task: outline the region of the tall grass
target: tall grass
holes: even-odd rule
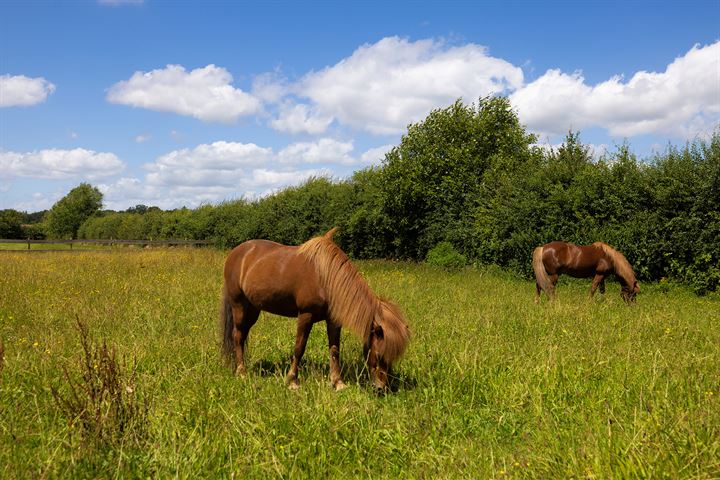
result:
[[[714,478],[720,474],[720,298],[696,296],[674,285],[644,285],[636,307],[624,306],[616,283],[609,282],[606,295],[589,301],[587,282],[560,281],[557,303],[533,304],[534,285],[498,270],[469,268],[454,272],[417,264],[382,262],[356,263],[376,292],[400,303],[410,323],[414,339],[396,370],[395,393],[377,398],[365,381],[359,340],[344,331],[341,352],[346,389],[336,393],[329,387],[327,341],[323,325],[314,327],[300,372],[301,390],[292,392],[283,385],[294,341],[295,321],[263,313],[249,336],[248,378],[236,379],[220,360],[216,327],[223,253],[199,248],[106,253],[3,253],[0,257],[0,340],[4,346],[4,367],[0,372],[0,478],[174,477],[275,478],[361,477],[384,478],[614,478],[623,477]],[[89,444],[53,398],[53,389],[69,392],[65,370],[80,364],[85,355],[75,318],[88,326],[87,339],[115,351],[118,359],[136,359],[132,390],[148,402],[141,435],[116,434],[112,443]]]

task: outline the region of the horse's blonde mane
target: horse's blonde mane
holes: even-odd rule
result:
[[[376,297],[355,267],[351,263],[348,257],[331,239],[337,229],[334,228],[323,236],[313,238],[299,246],[299,252],[310,260],[314,265],[319,276],[321,286],[326,290],[330,318],[336,322],[350,329],[363,339],[368,337],[372,322],[380,306],[380,299]]]
[[[334,228],[322,236],[316,237],[299,246],[299,252],[313,263],[318,274],[321,286],[326,290],[329,314],[333,321],[350,329],[365,341],[369,336],[373,320],[384,328],[383,352],[378,352],[391,362],[402,354],[409,339],[409,331],[399,308],[392,302],[378,298],[373,292],[347,256],[331,239],[338,228]]]
[[[593,245],[601,248],[611,259],[615,271],[615,275],[621,278],[630,289],[633,289],[636,278],[632,267],[623,254],[616,250],[608,244],[601,242],[595,242]]]
[[[398,358],[402,356],[407,345],[410,339],[410,331],[399,308],[394,302],[385,299],[381,299],[380,303],[382,315],[382,320],[381,325],[383,326],[384,338],[378,353],[389,363],[393,362]]]

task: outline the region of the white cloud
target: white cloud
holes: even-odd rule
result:
[[[272,149],[249,144],[222,141],[199,145],[195,148],[176,150],[160,156],[155,161],[144,166],[148,173],[142,178],[122,178],[116,182],[98,186],[105,196],[105,203],[108,208],[121,209],[140,203],[168,208],[175,208],[183,205],[191,207],[238,197],[257,198],[291,185],[295,185],[311,177],[332,176],[332,171],[322,164],[358,164],[350,155],[353,143],[344,143],[329,139],[322,139],[316,142],[291,144],[276,154]]]
[[[119,173],[125,166],[113,153],[97,152],[80,148],[69,150],[51,149],[22,153],[0,151],[0,176],[13,177],[24,177],[48,179],[64,179],[76,177],[86,178],[90,180]]]
[[[248,144],[220,141],[209,144],[203,144],[191,149],[175,150],[159,157],[152,163],[144,167],[151,172],[146,177],[148,183],[152,185],[165,185],[208,186],[219,185],[230,186],[237,182],[247,168],[264,165],[271,157],[273,149],[260,147],[254,144]]]
[[[448,46],[443,41],[423,40],[413,42],[396,37],[387,37],[375,43],[361,46],[349,57],[332,66],[306,75],[298,82],[285,88],[286,93],[309,99],[319,116],[335,119],[344,124],[376,134],[398,134],[404,131],[408,123],[422,120],[432,109],[445,106],[459,98],[469,102],[483,96],[519,88],[524,80],[522,70],[506,61],[489,56],[485,48],[478,45]]]
[[[350,165],[358,163],[350,154],[354,148],[352,142],[340,142],[332,139],[324,138],[314,142],[302,142],[291,144],[280,151],[277,156],[280,163],[292,165],[301,164],[335,164]]]
[[[150,140],[151,139],[151,135],[149,134],[140,134],[135,137],[135,142],[138,143],[144,143]]]
[[[162,167],[190,166],[203,168],[226,169],[262,165],[272,153],[272,149],[260,147],[252,143],[248,144],[232,142],[219,141],[211,144],[202,144],[192,149],[175,150],[159,157],[153,165]]]
[[[117,210],[124,210],[131,206],[142,204],[150,206],[157,206],[163,209],[171,209],[185,206],[193,208],[205,203],[217,203],[223,200],[230,198],[234,195],[235,189],[230,187],[220,186],[165,186],[151,185],[141,179],[133,177],[124,177],[113,183],[103,184],[98,185],[98,189],[103,193],[103,203],[106,208]]]
[[[251,186],[255,189],[262,188],[271,188],[276,189],[287,186],[298,184],[312,177],[326,176],[330,176],[331,172],[326,169],[315,169],[299,170],[283,171],[264,169],[254,169],[247,186]]]
[[[279,102],[286,94],[289,88],[287,80],[282,77],[278,70],[256,76],[253,81],[252,92],[253,96],[263,101],[273,103]]]
[[[353,157],[353,143],[323,138],[313,142],[299,142],[291,144],[277,152],[270,148],[251,144],[220,141],[172,151],[158,157],[152,162],[145,165],[146,175],[142,178],[124,177],[114,182],[104,183],[97,186],[104,195],[104,203],[107,208],[122,210],[137,204],[155,205],[165,209],[182,206],[195,207],[204,203],[215,203],[234,198],[259,198],[273,193],[283,188],[298,184],[312,177],[330,177],[337,176],[333,166],[361,166],[378,163],[393,145],[386,145],[368,150],[358,158]]]
[[[355,165],[360,163],[351,156],[354,144],[325,138],[314,142],[302,142],[291,144],[276,153],[270,148],[249,144],[219,141],[211,144],[202,144],[192,149],[184,149],[172,151],[159,157],[155,161],[144,166],[148,173],[145,179],[150,186],[230,186],[242,183],[249,187],[256,183],[260,185],[289,182],[295,176],[296,181],[300,177],[297,168],[303,165]],[[316,174],[320,170],[314,169],[312,174]],[[271,173],[275,180],[269,180]]]
[[[523,121],[531,130],[544,134],[561,134],[569,130],[596,127],[607,129],[611,135],[628,137],[649,133],[687,137],[710,128],[720,115],[720,42],[707,46],[696,46],[659,73],[639,71],[627,79],[617,76],[595,85],[588,84],[580,72],[568,73],[553,68],[532,83],[524,84],[522,69],[502,59],[490,56],[486,48],[477,44],[451,45],[437,39],[411,40],[388,36],[375,43],[363,45],[337,63],[304,75],[294,82],[283,78],[277,70],[255,77],[251,94],[232,86],[232,77],[225,69],[212,65],[190,71],[177,64],[149,72],[137,72],[128,80],[113,85],[106,96],[111,102],[192,116],[204,121],[231,122],[244,115],[264,115],[262,101],[274,105],[273,117],[268,123],[271,128],[285,133],[319,135],[335,124],[381,135],[396,135],[404,132],[409,123],[420,121],[432,110],[446,106],[461,97],[467,103],[489,94],[509,94]]]
[[[134,205],[151,203],[157,206],[157,201],[161,199],[160,190],[154,187],[148,185],[138,178],[124,177],[113,183],[109,184],[102,183],[96,186],[103,194],[103,202],[106,208],[122,210]]]
[[[385,156],[395,145],[388,144],[378,147],[372,148],[363,153],[360,158],[360,163],[364,165],[380,165],[385,158]]]
[[[278,118],[270,122],[271,127],[279,131],[295,134],[302,133],[315,134],[324,133],[333,120],[332,116],[323,115],[317,107],[313,107],[303,104],[293,104],[287,102],[281,105]]]
[[[257,98],[231,85],[232,77],[226,69],[211,65],[188,72],[181,65],[169,65],[165,68],[146,72],[137,72],[128,80],[116,83],[109,90],[107,97],[108,102],[195,117],[206,122],[219,122],[228,123],[236,121],[240,116],[256,114],[261,112],[261,103]]]
[[[17,203],[9,207],[19,211],[30,212],[36,212],[49,209],[64,195],[59,193],[49,194],[42,192],[36,192],[31,195],[31,199]]]
[[[31,106],[44,102],[47,98],[55,89],[55,85],[41,77],[35,78],[31,78],[21,75],[17,76],[3,75],[0,78],[0,107]]]
[[[570,129],[603,128],[614,137],[630,137],[643,134],[653,134],[687,138],[710,131],[720,119],[720,42],[705,46],[696,45],[685,54],[671,62],[663,72],[638,71],[627,79],[617,75],[595,85],[587,83],[581,72],[568,73],[552,68],[535,81],[525,85],[521,68],[489,55],[484,47],[474,44],[451,46],[439,40],[429,39],[414,42],[396,37],[387,37],[373,44],[365,44],[334,65],[308,73],[295,82],[284,79],[275,72],[256,78],[253,89],[254,94],[279,106],[270,127],[283,132],[317,134],[326,131],[332,122],[382,135],[402,133],[408,124],[422,120],[432,109],[444,107],[459,97],[468,103],[488,94],[509,94],[522,120],[531,130],[548,135],[563,134]]]
[[[622,77],[616,76],[594,86],[587,85],[581,73],[566,74],[558,70],[549,70],[541,77],[513,93],[510,98],[513,105],[517,108],[522,122],[533,130],[550,134],[562,134],[570,129],[579,130],[590,127],[599,127],[607,129],[611,135],[629,137],[642,134],[667,134],[685,137],[690,136],[720,120],[720,41],[708,46],[695,46],[683,56],[676,59],[662,73],[638,71],[625,83]]]
[[[261,168],[255,168],[246,173],[233,172],[233,183],[227,184],[197,185],[182,181],[176,184],[153,185],[146,180],[135,178],[123,178],[114,183],[98,185],[104,196],[104,205],[109,209],[123,210],[133,205],[142,204],[156,206],[165,209],[170,209],[185,206],[192,208],[209,203],[216,203],[235,198],[256,199],[278,191],[283,188],[300,183],[312,177],[330,176],[331,172],[325,169],[292,170],[284,171]]]

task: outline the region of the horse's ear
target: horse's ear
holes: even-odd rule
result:
[[[324,237],[329,240],[332,240],[334,235],[336,234],[339,228],[338,227],[334,227],[325,234]]]

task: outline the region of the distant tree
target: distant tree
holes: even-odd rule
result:
[[[21,226],[23,219],[23,215],[22,213],[12,209],[8,209],[4,210],[0,210],[0,238],[13,239],[19,239],[23,238],[23,234]]]
[[[61,238],[77,238],[78,230],[83,223],[100,209],[102,205],[102,193],[96,188],[87,183],[83,183],[73,189],[64,197],[54,204],[45,217],[45,229],[50,237]]]
[[[148,209],[151,208],[143,204],[139,204],[133,207],[129,207],[126,211],[128,213],[144,214],[147,213]]]
[[[47,210],[43,210],[37,212],[27,213],[23,213],[24,218],[23,221],[24,224],[36,224],[42,222],[44,216],[47,212]]]

